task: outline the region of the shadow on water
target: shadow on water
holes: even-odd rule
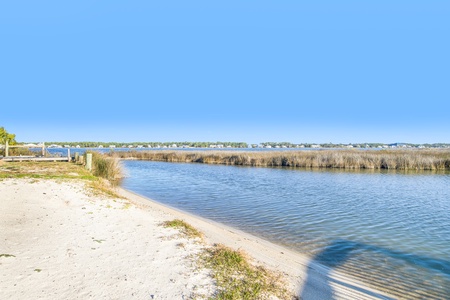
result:
[[[394,299],[356,285],[336,279],[331,277],[331,272],[339,267],[344,265],[353,255],[362,251],[366,251],[380,253],[384,256],[423,268],[430,270],[450,278],[450,262],[425,256],[410,254],[392,250],[376,246],[345,240],[335,240],[322,251],[313,257],[308,267],[308,271],[306,281],[303,287],[299,292],[299,298],[304,300],[319,299],[334,299],[335,295],[333,291],[332,284],[334,283],[344,287],[344,288],[359,292],[366,295],[380,299]],[[317,263],[326,266],[326,268],[318,268]],[[444,290],[444,295],[449,291]]]

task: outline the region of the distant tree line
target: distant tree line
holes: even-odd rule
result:
[[[114,146],[118,148],[123,147],[142,147],[149,148],[149,146],[153,148],[164,147],[174,147],[172,146],[181,147],[206,148],[213,147],[221,147],[244,148],[248,148],[248,144],[244,142],[190,142],[184,141],[186,142],[127,142],[129,143],[121,142],[46,142],[47,146],[51,145],[66,146],[74,147],[79,146],[83,148],[95,147],[97,148],[100,146],[107,148],[107,147]]]
[[[174,147],[181,148],[185,147],[194,148],[248,148],[249,146],[253,148],[450,148],[450,144],[446,143],[419,144],[407,143],[395,143],[391,144],[381,143],[304,143],[278,142],[265,142],[258,144],[248,144],[244,142],[223,142],[219,141],[213,142],[190,142],[186,141],[182,142],[102,142],[83,141],[79,142],[46,142],[46,146],[55,145],[67,147],[96,148],[100,147],[107,148],[112,146],[116,148],[136,148],[140,147],[145,148],[169,148]],[[11,145],[16,142],[15,139],[15,135],[7,133],[3,127],[0,127],[0,145],[5,143],[4,142],[7,137]]]
[[[429,148],[449,148],[450,144],[446,143],[421,144],[405,143],[395,143],[391,144],[381,143],[351,143],[347,144],[339,143],[302,143],[296,144],[288,142],[264,142],[260,144],[252,144],[251,147],[254,148],[262,147],[281,148],[314,148],[318,147],[323,148],[381,148],[390,147],[413,148],[422,148],[420,147]]]

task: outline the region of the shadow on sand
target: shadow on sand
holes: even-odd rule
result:
[[[319,253],[312,258],[311,262],[308,266],[308,271],[306,281],[303,287],[299,292],[299,298],[304,300],[319,299],[335,299],[335,295],[331,285],[335,283],[351,293],[362,294],[379,299],[394,299],[378,293],[353,284],[330,277],[332,271],[342,265],[357,252],[365,251],[376,252],[406,263],[432,270],[450,278],[450,262],[424,256],[409,254],[391,250],[385,248],[344,240],[336,240]],[[450,291],[444,290],[444,294]]]

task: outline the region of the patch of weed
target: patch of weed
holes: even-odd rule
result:
[[[9,254],[0,254],[0,257],[15,257],[15,255]]]
[[[218,287],[218,291],[212,299],[243,299],[247,300],[256,299],[269,299],[275,296],[281,299],[291,299],[280,276],[260,266],[254,266],[249,263],[248,259],[244,253],[229,248],[222,245],[215,245],[205,250],[202,260],[206,267],[210,268],[213,273],[213,277],[216,281]]]
[[[179,219],[173,219],[175,220],[167,221],[163,222],[162,225],[167,228],[175,228],[180,230],[182,234],[183,234],[189,238],[198,238],[202,239],[203,235],[202,233],[184,221]]]

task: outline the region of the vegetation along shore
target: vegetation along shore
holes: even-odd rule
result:
[[[403,150],[398,149],[394,150],[381,150],[377,151],[357,150],[328,150],[294,151],[285,152],[277,151],[266,152],[234,151],[158,151],[113,151],[108,155],[123,159],[132,159],[154,161],[199,163],[233,165],[248,166],[275,167],[312,168],[366,169],[412,170],[446,170],[450,169],[450,150],[439,149],[427,150],[411,149]]]

